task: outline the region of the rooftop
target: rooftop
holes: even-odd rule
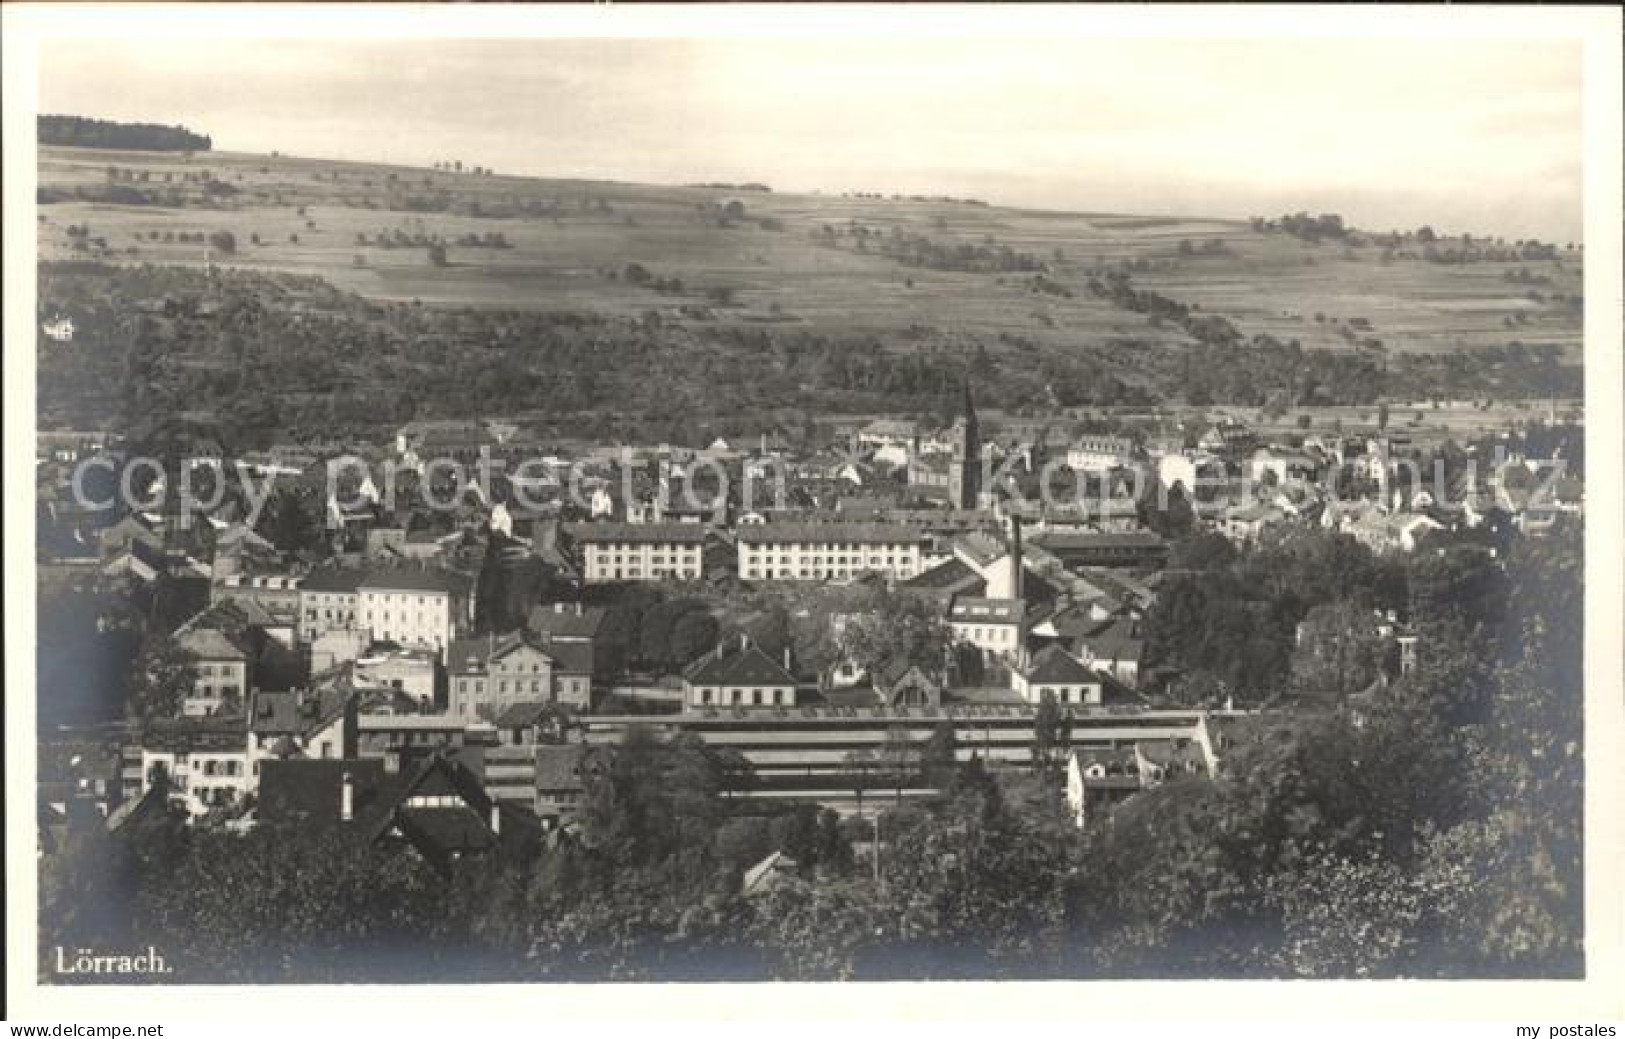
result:
[[[684,679],[691,684],[732,687],[745,686],[795,686],[795,679],[783,666],[753,644],[741,647],[724,644],[692,663],[684,671]]]
[[[969,596],[960,596],[953,601],[949,611],[949,620],[965,623],[1012,624],[1019,622],[1025,613],[1023,600]]]
[[[736,532],[739,542],[745,544],[918,544],[924,539],[918,531],[906,526],[877,523],[843,523],[794,522],[790,523],[769,523],[741,528]]]
[[[620,543],[655,544],[671,543],[697,545],[707,540],[708,528],[702,523],[661,523],[639,524],[616,522],[596,522],[570,525],[568,532],[578,542],[589,544]]]
[[[460,590],[464,579],[447,571],[423,568],[401,567],[368,570],[358,584],[358,590],[406,591],[451,594]]]
[[[1026,681],[1033,684],[1097,684],[1100,680],[1099,673],[1086,665],[1059,646],[1052,645],[1040,651],[1033,659],[1025,674]]]

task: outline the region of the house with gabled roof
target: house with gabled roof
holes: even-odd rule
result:
[[[1127,618],[1115,618],[1076,638],[1072,643],[1072,649],[1079,659],[1094,669],[1108,673],[1128,687],[1133,688],[1138,686],[1142,658],[1144,653],[1144,640],[1136,636],[1134,621]]]
[[[212,607],[183,625],[175,634],[175,641],[182,650],[191,655],[195,674],[192,686],[183,700],[182,713],[191,718],[241,710],[250,689],[257,649],[247,628],[224,621],[217,615],[226,612]]]
[[[683,703],[688,710],[722,707],[790,707],[796,704],[797,683],[789,668],[788,649],[783,663],[773,659],[746,636],[741,635],[737,641],[727,640],[686,667],[682,674]]]
[[[322,689],[269,692],[256,690],[251,698],[248,711],[248,744],[252,761],[257,762],[271,758],[282,760],[295,757],[334,759],[354,756],[357,750],[356,697],[354,689],[347,683],[339,682]]]
[[[942,676],[933,674],[930,670],[904,657],[894,657],[871,669],[870,680],[875,693],[883,703],[895,707],[940,707],[946,682]]]
[[[216,812],[236,810],[245,804],[257,781],[243,718],[214,715],[155,720],[146,725],[136,747],[139,758],[139,791],[126,791],[130,796],[146,795],[155,785],[165,785],[169,801],[184,808],[193,821]]]
[[[524,850],[542,835],[539,820],[526,807],[490,798],[479,775],[454,753],[436,752],[413,758],[267,761],[262,767],[258,825],[351,833],[364,840],[406,850],[419,856],[445,874],[462,858]]]
[[[1059,645],[1049,645],[1035,654],[1027,666],[1011,669],[1011,686],[1027,703],[1040,704],[1047,696],[1060,705],[1100,706],[1103,702],[1103,681],[1100,673],[1072,655]]]
[[[456,640],[447,652],[448,696],[449,713],[460,719],[493,718],[517,703],[553,703],[556,699],[553,678],[555,658],[543,645],[542,637],[527,631],[516,631],[500,636],[492,634]]]

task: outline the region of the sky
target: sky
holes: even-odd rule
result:
[[[1380,230],[1431,225],[1441,230],[1568,241],[1581,237],[1582,75],[1579,45],[1560,40],[936,38],[491,40],[93,39],[43,40],[38,60],[40,111],[184,125],[212,136],[217,149],[422,164],[451,157],[506,173],[657,182],[762,181],[781,191],[945,193],[1031,208],[1234,217],[1304,210],[1341,213],[1353,225]]]

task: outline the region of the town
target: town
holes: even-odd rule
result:
[[[42,641],[40,806],[45,858],[73,853],[72,831],[94,819],[99,840],[167,824],[229,840],[351,839],[440,880],[605,844],[605,817],[633,807],[627,785],[697,783],[718,838],[729,835],[728,895],[752,901],[826,875],[883,878],[903,832],[970,789],[1005,791],[1078,841],[1160,790],[1175,797],[1225,776],[1269,727],[1312,717],[1354,727],[1468,648],[1495,614],[1463,618],[1462,588],[1503,576],[1524,548],[1570,539],[1583,523],[1583,430],[1572,402],[1531,402],[1524,420],[1431,436],[1389,428],[1387,417],[1331,432],[1255,428],[1241,409],[1077,417],[980,415],[967,382],[946,428],[899,417],[832,419],[809,437],[771,429],[748,441],[700,446],[554,443],[507,419],[411,421],[387,439],[312,442],[224,457],[194,443],[148,455],[113,433],[40,433],[40,601],[73,600],[99,649],[72,642],[57,660]],[[125,703],[81,702],[111,646],[123,646]],[[1270,590],[1242,591],[1242,574]]]

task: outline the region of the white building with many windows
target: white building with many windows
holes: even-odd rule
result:
[[[866,572],[878,572],[903,581],[922,572],[922,535],[911,527],[885,524],[809,523],[767,523],[737,530],[738,571],[742,580],[771,581],[850,579]]]
[[[1118,467],[1132,464],[1135,457],[1135,449],[1133,441],[1125,437],[1099,434],[1090,434],[1080,437],[1066,452],[1066,465],[1075,472],[1103,472]]]
[[[312,643],[325,632],[357,628],[358,586],[364,575],[362,570],[334,567],[325,567],[313,571],[302,580],[298,589],[298,629],[300,641]]]
[[[708,534],[706,525],[689,523],[601,523],[582,524],[571,533],[579,550],[583,576],[589,582],[684,580],[700,580],[703,572],[703,552]]]
[[[1025,603],[1020,599],[959,596],[948,607],[947,620],[957,642],[973,645],[982,651],[984,658],[1012,662],[1021,659],[1024,643]]]
[[[424,648],[442,652],[450,644],[461,621],[466,599],[459,580],[453,575],[438,570],[401,568],[369,571],[356,589],[358,626],[369,632],[371,640],[392,642],[402,646]]]

